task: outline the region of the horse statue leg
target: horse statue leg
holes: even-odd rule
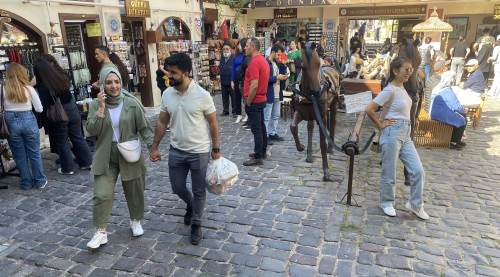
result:
[[[313,156],[312,143],[314,126],[315,122],[313,121],[307,121],[308,140],[307,146],[306,161],[306,162],[311,163],[314,161]]]
[[[290,126],[290,130],[292,135],[294,139],[297,150],[297,151],[301,152],[305,149],[304,145],[300,143],[300,140],[298,134],[298,125],[302,120],[302,118],[297,110],[294,113],[292,122],[291,122]]]
[[[329,128],[330,136],[332,141],[335,141],[334,136],[335,136],[336,118],[337,108],[338,102],[336,97],[335,97],[332,102],[330,106],[328,117]],[[333,154],[334,147],[332,144],[328,143],[328,152],[329,154]]]
[[[327,154],[328,148],[326,140],[326,138],[320,128],[319,132],[320,134],[320,145],[322,160],[322,165],[324,177],[323,175],[323,181],[330,182],[333,180],[330,178],[328,162],[328,158]],[[321,119],[326,126],[328,119],[328,111],[325,106],[322,112],[322,117]]]

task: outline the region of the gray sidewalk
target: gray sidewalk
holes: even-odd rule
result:
[[[241,167],[240,180],[223,196],[208,195],[207,207],[204,216],[204,238],[199,246],[189,245],[189,228],[183,225],[184,204],[173,194],[169,184],[167,162],[168,138],[161,145],[163,160],[154,164],[149,162],[145,198],[144,237],[131,239],[128,212],[121,185],[117,185],[113,210],[109,223],[109,243],[94,253],[84,247],[92,234],[92,178],[86,170],[71,176],[57,175],[54,154],[46,153],[43,158],[50,183],[44,191],[20,191],[15,177],[3,178],[0,182],[9,184],[12,188],[0,191],[0,276],[138,276],[145,275],[168,276],[401,276],[500,276],[500,103],[489,100],[477,130],[467,129],[466,149],[460,150],[418,148],[426,171],[425,208],[432,218],[425,223],[406,211],[404,206],[409,190],[402,183],[402,169],[399,174],[396,209],[399,216],[393,218],[385,217],[378,207],[380,169],[378,156],[368,151],[357,160],[354,193],[359,207],[349,207],[336,203],[345,193],[346,156],[337,152],[329,160],[335,183],[320,182],[322,175],[317,130],[315,126],[314,153],[315,161],[312,165],[305,162],[305,153],[296,152],[288,127],[289,121],[280,123],[281,133],[287,140],[270,146],[271,156],[262,167],[254,168]],[[241,166],[253,147],[252,135],[228,117],[220,117],[223,155]],[[353,126],[354,117],[340,114],[337,141],[347,138],[347,126]],[[302,123],[300,135],[304,141],[306,124]],[[365,140],[369,131],[364,132]]]

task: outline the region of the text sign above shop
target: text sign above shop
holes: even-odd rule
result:
[[[494,19],[499,20],[500,20],[500,4],[496,4],[494,7]]]
[[[427,9],[425,5],[411,5],[407,6],[387,6],[365,7],[341,8],[340,13],[341,16],[374,16],[397,15],[420,15],[425,14]]]
[[[255,6],[256,8],[267,7],[283,7],[302,6],[308,6],[327,5],[331,5],[330,0],[268,0],[266,1],[255,1]]]
[[[274,19],[284,19],[297,18],[297,8],[289,8],[285,9],[274,9]]]
[[[149,1],[143,0],[125,0],[125,5],[126,15],[130,17],[150,17],[151,13],[151,10],[149,5]]]

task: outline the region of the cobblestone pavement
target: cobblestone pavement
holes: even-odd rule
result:
[[[346,157],[337,152],[329,159],[335,182],[321,183],[319,145],[315,134],[315,163],[305,163],[305,154],[296,152],[287,128],[289,121],[279,123],[287,140],[269,147],[271,158],[258,168],[241,168],[240,181],[224,196],[209,195],[204,220],[204,239],[198,247],[189,245],[189,228],[181,224],[185,206],[172,192],[169,184],[166,157],[168,140],[161,145],[165,159],[157,164],[148,163],[144,236],[136,239],[131,238],[128,213],[121,185],[117,186],[113,211],[109,223],[109,244],[92,253],[84,247],[93,233],[91,217],[93,181],[88,172],[79,172],[72,176],[61,176],[56,173],[55,154],[44,153],[44,159],[50,182],[44,191],[21,191],[16,187],[17,180],[12,177],[3,178],[0,182],[10,184],[11,188],[0,192],[0,276],[137,276],[146,275],[169,276],[470,276],[500,276],[500,103],[489,101],[478,129],[467,131],[467,146],[463,151],[418,148],[426,170],[425,206],[432,219],[424,222],[404,210],[404,203],[409,191],[398,178],[397,207],[398,216],[394,218],[385,217],[377,206],[380,169],[378,155],[367,152],[356,162],[355,199],[361,207],[349,207],[336,203],[345,193],[344,174],[346,170]],[[252,148],[252,135],[240,126],[231,123],[232,119],[220,117],[223,154],[240,165]],[[338,140],[346,139],[346,126],[353,123],[352,116],[341,115]],[[301,127],[301,138],[305,138],[305,123]]]

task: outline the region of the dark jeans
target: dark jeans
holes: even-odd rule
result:
[[[258,104],[254,103],[249,106],[245,106],[245,110],[248,117],[248,121],[250,125],[254,138],[254,151],[256,159],[260,159],[264,158],[264,156],[267,150],[267,134],[264,121],[264,109],[266,106],[266,102]]]
[[[206,172],[209,160],[209,153],[190,153],[175,148],[171,146],[169,153],[169,176],[173,192],[176,194],[186,203],[188,208],[192,208],[193,212],[192,217],[192,224],[201,225],[201,221],[206,199]],[[191,174],[191,180],[192,192],[188,191],[186,181],[189,171]]]
[[[63,172],[73,171],[75,168],[75,160],[80,167],[90,166],[92,162],[92,156],[87,143],[82,133],[80,113],[74,101],[63,105],[64,109],[68,116],[69,121],[66,123],[53,123],[49,122],[49,136],[52,137],[54,145],[50,145],[55,147],[60,159],[61,168]],[[68,141],[68,137],[73,147],[71,150]],[[74,153],[75,159],[72,157]]]
[[[241,115],[242,113],[242,96],[240,88],[238,83],[235,83],[235,88],[232,95],[232,105],[233,111],[232,111],[234,115]]]
[[[453,127],[452,135],[451,140],[451,142],[456,143],[460,143],[462,139],[464,133],[467,125],[467,119],[466,122],[464,126],[460,127]]]
[[[223,105],[223,112],[224,114],[228,114],[229,112],[229,106],[232,99],[233,95],[232,89],[230,85],[223,85],[221,86],[221,90]],[[234,102],[232,103],[233,107],[233,115],[234,113]]]

